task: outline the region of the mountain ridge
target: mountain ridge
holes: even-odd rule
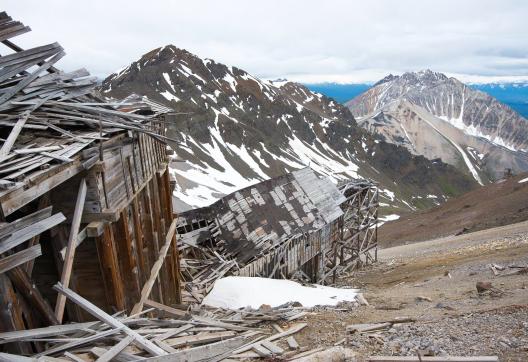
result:
[[[412,153],[423,155],[430,159],[440,158],[444,161],[471,175],[481,184],[499,179],[506,168],[512,168],[516,173],[528,170],[528,129],[524,118],[507,106],[485,93],[471,88],[456,79],[437,72],[425,70],[417,72],[408,72],[398,76],[389,75],[365,92],[346,103],[355,117],[359,119],[362,127],[376,134],[382,134],[386,141],[407,147]],[[440,143],[448,146],[442,150],[437,146],[435,152],[431,152],[430,144]]]
[[[348,178],[370,178],[380,183],[383,206],[398,213],[415,208],[430,206],[474,187],[473,181],[450,166],[412,155],[404,148],[384,142],[357,126],[356,121],[350,110],[328,97],[311,91],[301,84],[284,81],[263,81],[236,67],[227,66],[210,59],[202,59],[189,52],[170,45],[152,50],[119,72],[111,75],[103,81],[100,91],[107,98],[125,98],[133,92],[170,106],[176,111],[187,115],[175,116],[167,128],[167,134],[180,141],[170,145],[176,154],[171,162],[171,171],[176,180],[175,205],[178,210],[207,205],[223,195],[256,182],[307,166],[336,182]]]

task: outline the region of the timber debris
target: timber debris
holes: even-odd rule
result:
[[[295,279],[303,282],[323,284],[335,283],[337,277],[345,275],[354,269],[377,260],[377,233],[378,189],[373,183],[365,180],[350,180],[337,186],[328,180],[319,177],[308,167],[237,191],[222,198],[208,207],[189,211],[178,215],[178,245],[181,255],[181,266],[184,282],[183,301],[190,303],[200,303],[204,296],[210,291],[216,280],[227,275],[274,278]]]
[[[0,16],[0,42],[11,51],[0,56],[0,327],[0,360],[33,361],[42,357],[51,360],[98,361],[171,360],[206,361],[268,357],[294,358],[314,354],[296,341],[294,335],[307,325],[295,322],[307,312],[290,304],[274,308],[227,310],[197,306],[216,281],[224,275],[257,276],[294,279],[327,285],[356,267],[377,260],[377,221],[378,191],[374,184],[364,180],[352,180],[336,186],[320,178],[308,168],[243,189],[206,208],[175,217],[173,213],[166,147],[166,115],[173,110],[144,97],[133,95],[122,101],[106,102],[93,92],[97,82],[85,69],[65,73],[54,66],[66,54],[58,42],[24,50],[10,40],[31,29],[1,11]]]

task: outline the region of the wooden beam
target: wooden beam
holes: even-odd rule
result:
[[[12,129],[8,137],[1,147],[0,151],[0,163],[6,159],[12,148],[18,136],[25,124],[31,112],[27,111],[22,113],[20,117],[15,125]]]
[[[132,241],[129,228],[128,209],[124,209],[121,213],[121,216],[117,224],[113,224],[115,236],[114,238],[118,252],[121,274],[124,279],[123,281],[127,300],[127,307],[131,308],[138,299],[141,291],[141,284],[137,270],[137,265],[135,253],[135,248]]]
[[[73,341],[57,345],[42,352],[34,356],[36,357],[40,357],[59,352],[79,346],[85,344],[90,343],[97,340],[108,337],[121,331],[122,328],[111,329],[106,331],[97,333],[88,337]]]
[[[86,227],[79,231],[79,232],[77,235],[76,245],[76,249],[87,237],[87,229]],[[61,249],[59,253],[60,253],[62,260],[64,260],[66,256],[67,246],[67,245]]]
[[[2,225],[0,228],[0,239],[2,239],[17,231],[21,229],[29,226],[47,218],[51,216],[52,211],[52,207],[48,206],[33,213],[20,218],[8,224]]]
[[[119,267],[116,247],[114,242],[113,233],[111,225],[106,223],[104,229],[103,235],[97,238],[96,239],[96,245],[99,258],[99,263],[105,288],[105,292],[110,310],[113,306],[117,310],[122,310],[126,309],[125,302],[125,298],[123,289],[121,273]]]
[[[5,217],[11,214],[23,206],[29,203],[49,191],[53,188],[74,176],[84,169],[80,161],[76,160],[73,162],[53,168],[53,174],[41,182],[19,188],[5,195],[0,198],[0,204],[2,216]]]
[[[50,203],[49,195],[45,194],[39,199],[38,206],[38,210],[42,210],[48,208]],[[35,259],[31,259],[26,265],[25,268],[28,275],[31,278],[32,273]],[[39,243],[41,234],[39,234],[31,239],[28,243],[28,247],[30,247]],[[50,215],[51,213],[51,207],[50,209]]]
[[[0,353],[0,361],[20,362],[34,362],[35,360],[34,358],[17,355],[1,352]]]
[[[301,330],[308,325],[305,323],[300,323],[291,327],[287,330],[281,333],[278,333],[264,339],[264,341],[270,341],[270,342],[277,339],[289,336]],[[253,348],[253,345],[258,344],[259,344],[263,341],[259,341],[252,344],[248,345],[247,345],[233,352],[233,354],[238,354],[249,350]]]
[[[59,323],[53,312],[53,310],[46,299],[42,295],[39,290],[22,267],[18,267],[8,271],[7,274],[19,293],[39,312],[43,320],[45,320],[48,324],[55,325],[59,324]]]
[[[174,308],[171,307],[157,302],[147,299],[144,303],[144,305],[155,308],[170,315],[174,317],[180,318],[186,316],[188,312]]]
[[[8,333],[19,333],[18,331],[26,329],[17,295],[14,290],[11,282],[6,275],[0,273],[0,303],[3,307],[0,310],[0,323],[3,329]],[[30,345],[26,343],[17,343],[1,348],[6,352],[18,354],[31,354],[32,350]]]
[[[67,247],[66,254],[61,277],[61,283],[66,289],[69,285],[74,259],[77,241],[77,236],[79,231],[87,190],[86,179],[82,177],[79,187],[76,203],[72,220],[70,232]],[[57,301],[55,307],[55,314],[59,323],[62,323],[66,299],[65,295],[59,294],[57,297]]]
[[[127,336],[126,338],[122,340],[107,351],[96,360],[96,362],[108,362],[112,360],[131,343],[133,342],[134,338],[133,336]]]
[[[160,356],[168,354],[165,351],[133,330],[128,327],[120,321],[106,313],[82,297],[71,290],[61,285],[61,283],[57,283],[53,288],[57,291],[62,294],[96,318],[108,324],[114,328],[119,328],[126,334],[135,338],[134,343],[143,348],[148,352],[155,356]]]
[[[86,228],[86,232],[88,237],[98,237],[102,235],[104,231],[104,227],[106,223],[103,221],[95,221],[90,223],[89,223]]]
[[[165,356],[148,358],[143,361],[148,362],[161,362],[184,361],[205,361],[236,349],[247,343],[249,336],[238,336],[233,338],[193,348],[178,351],[178,352]]]
[[[39,256],[42,255],[42,252],[40,244],[36,245],[16,253],[0,259],[0,273],[6,272]]]
[[[139,312],[143,309],[143,305],[149,296],[155,281],[160,271],[168,251],[172,243],[176,228],[177,220],[173,219],[168,231],[165,239],[165,243],[160,251],[159,256],[157,260],[154,264],[151,270],[150,277],[142,288],[140,301],[134,306],[131,313],[134,314]]]
[[[36,339],[61,335],[73,334],[73,333],[95,327],[96,325],[102,322],[86,322],[84,323],[76,323],[37,328],[29,330],[24,330],[12,331],[0,333],[0,345],[10,343],[34,339]]]
[[[57,213],[50,217],[23,228],[12,233],[9,237],[4,240],[0,241],[0,254],[1,254],[15,247],[37,235],[61,223],[66,219],[62,213]]]

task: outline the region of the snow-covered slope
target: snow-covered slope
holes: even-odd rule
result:
[[[170,144],[173,150],[171,169],[176,180],[175,203],[178,210],[208,205],[223,195],[265,179],[307,166],[337,182],[352,177],[362,177],[374,179],[381,184],[383,206],[394,209],[390,213],[400,213],[411,208],[428,206],[474,187],[475,183],[468,177],[445,164],[414,156],[404,148],[381,141],[359,127],[348,109],[329,98],[310,91],[302,85],[285,81],[263,81],[238,68],[223,65],[209,59],[203,59],[173,46],[167,46],[152,51],[120,72],[110,76],[103,82],[100,92],[107,97],[123,98],[134,92],[171,106],[178,114],[168,119],[167,134],[179,142]],[[436,198],[426,198],[432,194]]]
[[[371,132],[383,135],[385,140],[405,147],[415,154],[423,155],[430,159],[440,158],[472,176],[481,184],[501,177],[506,168],[510,168],[515,172],[528,171],[528,121],[511,109],[485,93],[470,88],[454,78],[449,78],[442,74],[427,70],[415,73],[406,73],[401,76],[390,75],[377,83],[370,89],[346,104],[358,120],[359,124]]]

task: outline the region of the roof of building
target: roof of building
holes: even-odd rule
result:
[[[218,229],[215,233],[215,237],[218,243],[223,249],[223,255],[236,257],[239,262],[244,262],[265,251],[296,235],[313,231],[333,222],[343,214],[340,205],[346,198],[330,180],[317,176],[313,170],[307,167],[239,190],[222,198],[207,208],[201,209],[202,213],[207,214],[209,219],[214,219]],[[188,243],[195,243],[194,239],[199,236],[200,240],[206,240],[207,227],[199,232],[193,233],[194,237],[186,239]]]

